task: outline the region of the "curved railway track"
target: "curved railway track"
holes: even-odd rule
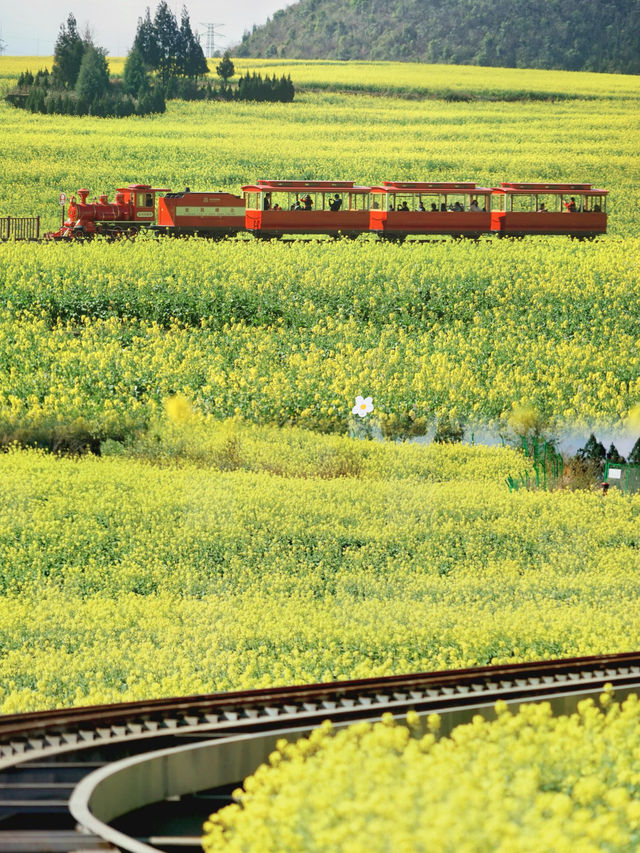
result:
[[[198,851],[201,824],[211,812],[230,801],[230,791],[268,756],[281,736],[300,737],[329,717],[337,727],[390,712],[401,719],[412,708],[422,715],[438,712],[443,718],[443,734],[478,713],[489,714],[498,698],[514,705],[543,699],[551,702],[557,713],[570,713],[582,697],[597,695],[606,683],[611,683],[618,698],[640,689],[640,653],[624,654],[478,668],[306,686],[279,688],[15,715],[0,717],[0,853],[66,853],[117,849],[137,853]]]

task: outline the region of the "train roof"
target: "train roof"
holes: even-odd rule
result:
[[[509,194],[541,193],[550,194],[566,194],[573,192],[594,195],[608,195],[608,190],[592,188],[592,184],[580,183],[533,183],[511,182],[503,182],[500,187],[495,189],[494,192]]]
[[[116,192],[138,191],[143,192],[170,192],[170,188],[155,188],[150,185],[144,184],[133,184],[126,187],[121,187],[116,189]]]
[[[346,192],[359,194],[370,193],[370,187],[358,186],[352,181],[328,181],[282,180],[259,180],[256,184],[243,186],[241,190],[251,192],[289,192],[297,194],[311,192],[317,193]]]
[[[373,187],[371,191],[377,193],[395,192],[416,193],[424,192],[425,193],[467,192],[472,193],[487,194],[491,193],[492,189],[485,187],[481,187],[473,182],[410,182],[384,181],[382,185],[377,187]]]

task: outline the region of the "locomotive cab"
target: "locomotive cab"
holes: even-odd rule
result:
[[[116,200],[121,199],[120,207],[128,222],[139,225],[153,223],[156,219],[156,212],[155,208],[156,194],[169,192],[167,188],[153,188],[149,185],[143,184],[134,184],[124,188],[118,188],[116,192]]]

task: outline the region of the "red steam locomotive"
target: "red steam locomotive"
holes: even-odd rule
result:
[[[59,230],[45,236],[53,240],[71,240],[103,235],[108,237],[133,236],[143,228],[170,235],[197,235],[216,238],[247,232],[262,238],[277,238],[287,234],[325,235],[354,237],[367,232],[396,241],[411,235],[450,235],[456,237],[477,237],[483,234],[518,236],[530,234],[556,234],[584,238],[606,233],[607,223],[606,203],[608,190],[592,188],[591,184],[503,183],[497,188],[482,187],[470,182],[385,182],[379,186],[359,186],[349,181],[262,180],[242,188],[243,196],[218,191],[192,192],[188,187],[180,193],[140,183],[117,189],[113,203],[104,194],[88,203],[89,190],[81,188],[71,200],[66,221]]]

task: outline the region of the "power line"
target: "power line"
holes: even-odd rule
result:
[[[214,56],[215,50],[215,42],[216,36],[223,38],[217,30],[217,26],[222,28],[223,24],[215,23],[201,23],[200,25],[206,28],[206,43],[205,52],[207,57],[210,58]]]

